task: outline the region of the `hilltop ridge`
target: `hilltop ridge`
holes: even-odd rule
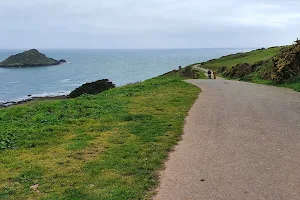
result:
[[[240,53],[224,56],[218,59],[209,60],[209,61],[201,63],[201,67],[214,70],[223,75],[224,77],[241,80],[242,81],[248,81],[256,83],[260,83],[273,85],[286,87],[294,89],[296,91],[300,91],[300,42],[298,39],[291,45],[284,46],[278,47],[271,47],[267,49],[263,48],[244,53]]]

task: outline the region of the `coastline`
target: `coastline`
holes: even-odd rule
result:
[[[18,101],[12,101],[4,102],[0,102],[0,109],[3,108],[11,107],[12,106],[24,104],[30,102],[36,101],[53,100],[57,100],[68,99],[68,96],[66,95],[60,95],[56,96],[52,96],[38,97],[33,97],[26,99],[25,99]]]
[[[42,97],[47,96],[68,95],[68,93],[85,83],[107,78],[112,81],[118,86],[122,86],[131,83],[142,81],[163,74],[181,66],[186,66],[192,63],[203,61],[236,52],[243,51],[243,49],[192,49],[146,50],[86,50],[82,49],[76,50],[50,50],[44,49],[43,52],[53,58],[64,58],[72,63],[49,67],[32,67],[0,68],[0,77],[1,81],[0,90],[0,104],[8,102],[15,103],[29,98],[27,95]],[[4,50],[0,51],[0,60],[3,60],[9,56],[24,50]],[[34,74],[34,79],[31,75]]]

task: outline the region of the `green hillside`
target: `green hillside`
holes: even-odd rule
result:
[[[113,200],[124,199],[143,199],[151,194],[151,190],[157,183],[157,170],[161,168],[168,153],[180,138],[187,113],[198,96],[199,88],[184,82],[182,78],[171,76],[154,78],[143,82],[112,89],[97,95],[84,95],[74,99],[37,102],[31,102],[27,104],[0,109],[0,199],[41,199],[45,200],[60,199],[98,199]]]
[[[224,56],[218,59],[214,59],[203,63],[202,67],[211,69],[216,70],[220,67],[227,67],[229,68],[241,63],[244,63],[253,64],[258,61],[270,59],[271,58],[278,54],[283,47],[270,47],[272,48],[264,49],[259,49],[244,53],[240,53]]]
[[[250,52],[233,54],[232,55],[224,56],[218,59],[214,59],[203,63],[201,63],[201,67],[211,69],[217,72],[223,76],[228,78],[257,83],[274,85],[276,86],[292,88],[296,91],[300,91],[300,41],[298,40],[293,44],[288,46],[278,47],[273,47],[266,49],[258,49]]]

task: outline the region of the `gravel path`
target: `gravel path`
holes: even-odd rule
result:
[[[154,200],[245,200],[251,199],[256,200],[264,199],[271,200],[295,200],[300,199],[300,93],[294,92],[288,89],[242,82],[218,79],[216,80],[187,80],[191,83],[201,87],[202,92],[186,118],[186,123],[182,140],[171,154],[166,164],[166,169],[161,172],[161,184]]]

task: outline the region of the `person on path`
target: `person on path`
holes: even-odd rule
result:
[[[216,72],[214,70],[213,73],[214,79],[216,79]]]
[[[211,70],[208,70],[207,75],[208,73],[208,78],[211,79],[211,72],[212,74]]]

